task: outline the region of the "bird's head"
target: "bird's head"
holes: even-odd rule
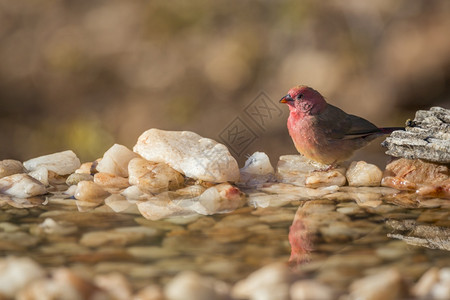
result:
[[[291,111],[294,111],[299,113],[312,115],[320,113],[324,109],[325,109],[327,104],[323,96],[317,91],[307,86],[300,85],[290,89],[286,95],[279,102],[288,104]]]

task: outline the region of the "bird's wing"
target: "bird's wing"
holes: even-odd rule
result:
[[[319,115],[317,117],[317,121],[320,125],[320,128],[323,128],[326,136],[332,139],[343,139],[354,138],[366,135],[380,131],[375,125],[368,121],[358,116],[350,115],[346,113],[340,109],[334,106],[329,104],[327,108]]]

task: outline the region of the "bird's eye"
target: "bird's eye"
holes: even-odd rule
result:
[[[297,97],[297,99],[301,99],[303,96],[303,94],[299,94]]]

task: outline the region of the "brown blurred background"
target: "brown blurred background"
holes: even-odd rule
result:
[[[71,148],[84,161],[96,159],[115,142],[132,148],[141,132],[153,127],[170,130],[192,130],[203,136],[219,140],[219,135],[237,116],[258,136],[237,158],[242,163],[246,156],[257,150],[267,152],[274,163],[281,154],[296,153],[286,129],[287,108],[277,103],[290,87],[300,83],[309,85],[320,91],[332,103],[351,113],[365,117],[380,126],[402,126],[407,118],[413,118],[416,110],[438,105],[450,108],[450,1],[423,0],[321,1],[225,1],[192,0],[188,1],[136,1],[0,0],[0,159],[11,158],[22,160]],[[263,90],[282,111],[282,115],[276,115],[262,128],[247,117],[245,110]],[[379,163],[386,158],[377,141],[355,157]]]

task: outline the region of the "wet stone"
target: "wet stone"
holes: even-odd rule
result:
[[[128,164],[130,160],[140,156],[121,144],[115,144],[105,152],[102,159],[99,162],[96,168],[98,172],[113,174],[119,177],[128,177]]]
[[[79,168],[81,164],[80,161],[74,152],[70,150],[60,152],[31,159],[23,163],[24,167],[29,171],[33,171],[43,167],[50,171],[54,172],[59,175],[65,175],[73,173],[77,169]]]
[[[0,193],[20,198],[27,198],[47,193],[45,186],[37,180],[26,174],[17,174],[13,175],[7,176],[0,179]]]
[[[82,181],[93,181],[94,177],[92,175],[84,173],[73,173],[67,178],[66,183],[66,184],[70,186],[75,185]]]
[[[187,131],[166,131],[155,129],[150,129],[141,135],[133,149],[137,153],[149,161],[165,163],[169,165],[176,170],[182,173],[187,177],[213,182],[224,182],[228,181],[235,182],[239,181],[239,169],[236,161],[229,152],[226,146],[208,138],[204,138],[195,133]]]
[[[23,173],[25,172],[25,168],[21,162],[16,160],[7,159],[5,160],[0,161],[0,178],[16,174]]]

